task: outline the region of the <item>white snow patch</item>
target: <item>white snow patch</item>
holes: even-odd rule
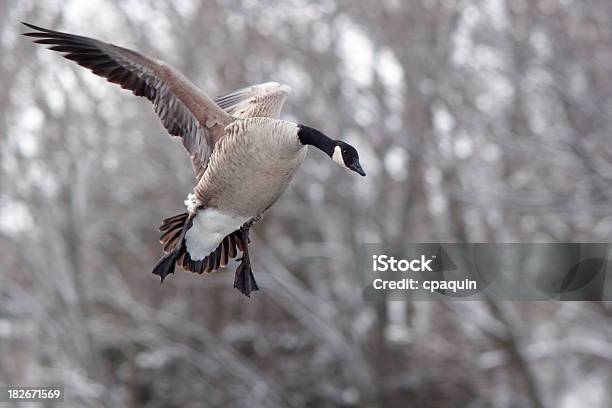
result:
[[[34,225],[33,219],[28,207],[25,203],[17,201],[11,201],[3,204],[0,208],[0,230],[8,235],[15,235],[21,232],[31,229]]]
[[[392,146],[385,154],[383,162],[385,169],[390,176],[396,181],[403,181],[407,178],[408,172],[408,155],[404,148],[397,146]]]

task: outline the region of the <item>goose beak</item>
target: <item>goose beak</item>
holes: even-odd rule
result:
[[[365,171],[362,169],[361,165],[357,162],[350,166],[350,169],[361,175],[365,177],[366,175]]]

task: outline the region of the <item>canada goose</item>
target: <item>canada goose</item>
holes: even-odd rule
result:
[[[43,44],[96,74],[152,102],[155,110],[167,132],[180,138],[191,159],[196,176],[196,184],[193,193],[189,194],[186,201],[187,211],[163,221],[160,229],[164,255],[154,267],[153,273],[160,276],[162,282],[168,274],[174,273],[176,263],[187,271],[199,273],[215,271],[237,256],[237,249],[243,253],[235,273],[234,287],[247,296],[258,287],[252,272],[248,249],[250,228],[275,202],[287,187],[306,155],[306,146],[311,145],[323,151],[337,164],[365,176],[356,150],[347,143],[330,138],[314,128],[277,119],[290,87],[276,83],[267,83],[244,88],[212,100],[178,71],[162,61],[148,57],[134,51],[90,38],[55,31],[23,23],[35,31],[23,34],[35,38],[34,43]]]

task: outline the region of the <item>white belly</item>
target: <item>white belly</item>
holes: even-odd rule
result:
[[[207,208],[198,212],[185,236],[186,247],[192,260],[198,261],[203,259],[216,249],[223,239],[223,238],[239,228],[251,218],[249,217],[239,217],[227,215],[213,208]]]

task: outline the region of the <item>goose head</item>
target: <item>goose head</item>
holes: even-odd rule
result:
[[[333,140],[321,132],[316,129],[300,124],[298,127],[297,135],[301,144],[306,145],[311,145],[321,150],[329,156],[335,163],[341,167],[354,171],[362,176],[366,176],[365,172],[362,168],[360,164],[358,152],[354,147],[347,143],[339,140]]]
[[[347,143],[340,141],[335,141],[335,144],[333,152],[331,156],[332,160],[341,167],[354,171],[362,176],[366,176],[365,172],[362,168],[359,161],[359,156],[357,151],[354,147]]]

